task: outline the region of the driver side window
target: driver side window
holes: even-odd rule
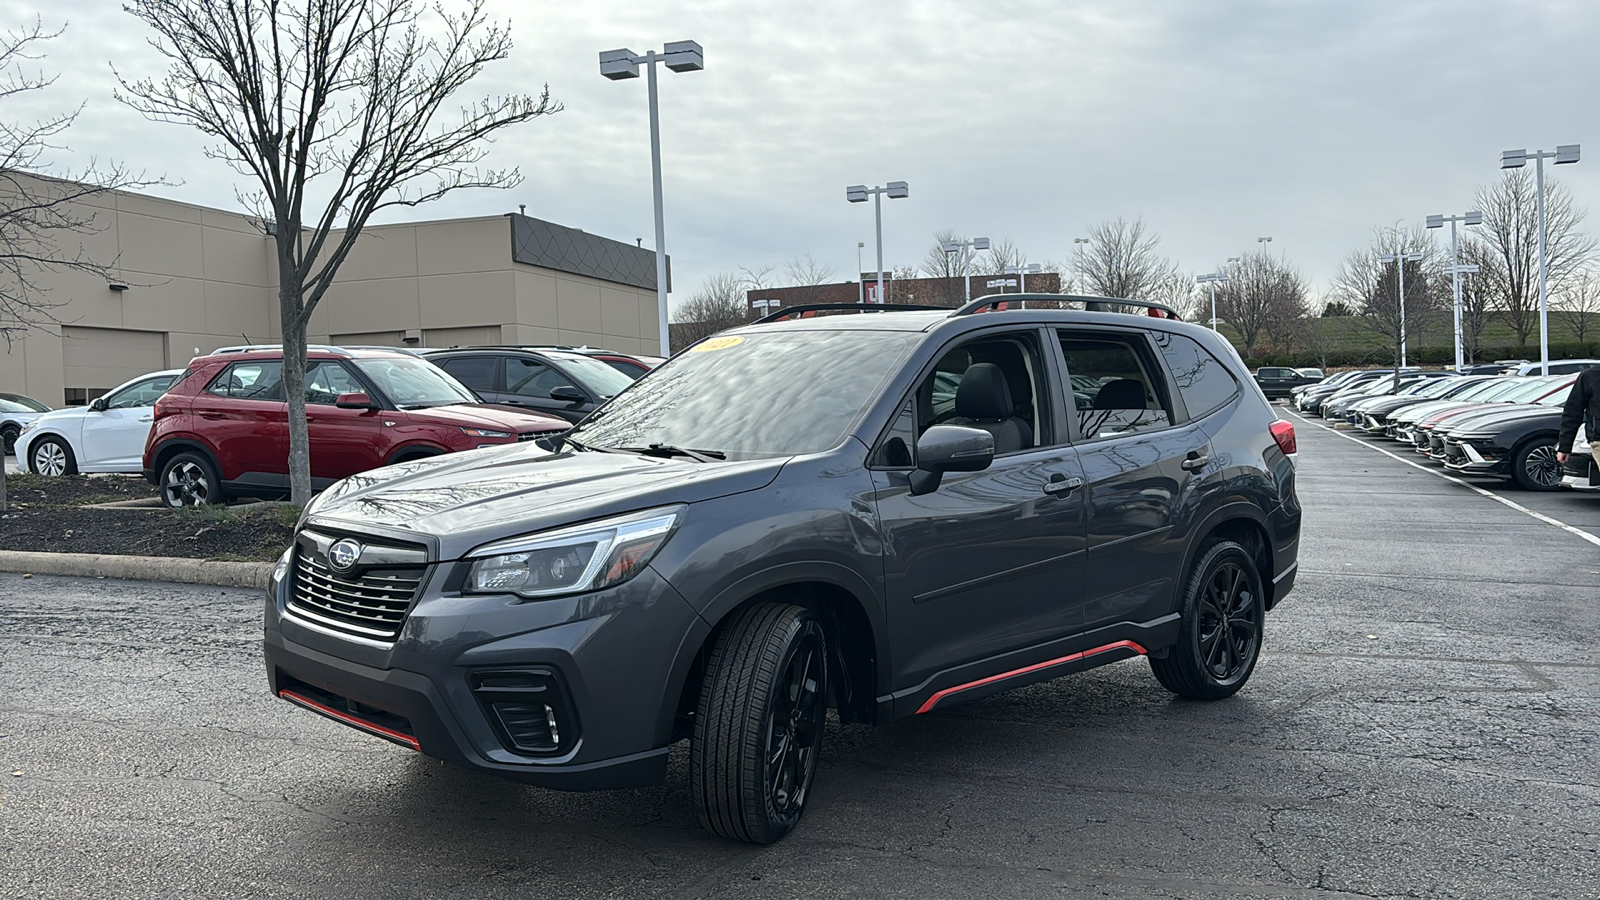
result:
[[[151,406],[165,393],[172,378],[160,378],[147,380],[131,386],[109,398],[106,405],[106,409],[127,409]]]
[[[1035,331],[1021,331],[969,340],[943,352],[886,432],[875,459],[875,465],[898,468],[914,465],[916,440],[935,424],[957,425],[987,431],[994,437],[996,456],[1026,451],[1051,444],[1048,394],[1042,390],[1044,372]]]
[[[508,392],[530,397],[549,399],[551,390],[561,386],[570,386],[570,381],[550,367],[536,361],[524,359],[507,359],[505,377]]]

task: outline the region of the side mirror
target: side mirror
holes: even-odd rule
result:
[[[105,397],[100,397],[92,401],[89,405],[89,410],[97,412],[104,412],[107,408],[107,401]]]
[[[582,403],[586,398],[585,394],[573,385],[561,385],[550,390],[549,397],[558,401],[572,403]]]
[[[917,442],[917,469],[910,477],[911,494],[918,495],[938,490],[944,473],[981,471],[989,467],[993,460],[995,451],[993,434],[981,429],[949,425],[936,425],[927,429]]]
[[[337,408],[348,409],[363,409],[368,410],[377,408],[367,393],[353,392],[338,395],[335,404]]]

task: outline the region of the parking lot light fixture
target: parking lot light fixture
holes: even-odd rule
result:
[[[991,243],[988,237],[980,237],[969,240],[949,240],[941,242],[941,249],[947,255],[954,252],[959,252],[967,248],[979,251],[990,249]],[[965,301],[971,301],[970,280],[970,256],[964,256],[962,260],[965,283]]]
[[[858,303],[864,303],[864,280],[861,279],[861,256],[864,249],[864,242],[858,242],[858,263],[857,267],[858,289]]]
[[[884,293],[881,197],[886,194],[892,199],[903,199],[909,196],[907,181],[895,181],[883,186],[876,186],[870,189],[864,185],[854,185],[846,187],[847,201],[853,203],[865,202],[870,195],[874,201],[875,213],[877,264],[876,275],[877,288],[874,302],[881,304],[885,303],[887,298]]]
[[[1394,254],[1386,254],[1380,257],[1380,261],[1387,263],[1394,262],[1397,266],[1397,278],[1399,298],[1399,308],[1400,368],[1404,368],[1407,364],[1407,339],[1404,280],[1404,263],[1411,261],[1420,261],[1422,257],[1420,253],[1402,253],[1398,252]],[[1396,375],[1397,380],[1399,372],[1397,368]]]
[[[1003,275],[1017,275],[1019,279],[1019,293],[1026,293],[1025,280],[1027,274],[1040,274],[1043,270],[1041,264],[1034,263],[1023,266],[1004,266]],[[1026,309],[1026,300],[1021,300],[1020,304],[1021,308]]]
[[[1477,266],[1461,266],[1459,262],[1459,250],[1457,232],[1457,222],[1471,227],[1482,223],[1482,212],[1472,211],[1459,215],[1448,216],[1442,215],[1429,215],[1426,220],[1427,229],[1441,228],[1446,221],[1450,222],[1452,263],[1450,269],[1452,275],[1454,332],[1455,367],[1457,372],[1463,371],[1464,365],[1462,322],[1462,305],[1459,274],[1479,271]]]
[[[695,41],[666,42],[661,53],[650,51],[641,56],[626,48],[599,53],[601,74],[611,80],[625,80],[639,77],[639,66],[645,65],[647,73],[654,209],[659,331],[659,351],[662,356],[671,356],[668,320],[668,299],[660,145],[656,63],[663,62],[674,72],[698,71],[704,69],[703,48]]]
[[[1221,273],[1209,273],[1196,277],[1196,283],[1209,284],[1210,288],[1211,310],[1211,327],[1215,333],[1218,329],[1218,322],[1216,306],[1216,284],[1228,282],[1229,277]],[[1238,259],[1233,257],[1230,261]]]
[[[1547,300],[1547,268],[1545,198],[1543,175],[1543,160],[1552,158],[1555,164],[1571,164],[1579,162],[1581,157],[1581,144],[1557,145],[1554,151],[1528,151],[1524,149],[1502,151],[1501,169],[1524,167],[1528,158],[1534,158],[1536,165],[1536,184],[1539,262],[1539,313],[1541,348],[1541,374],[1549,375],[1548,307]]]

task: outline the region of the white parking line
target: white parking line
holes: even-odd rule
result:
[[[1290,409],[1284,409],[1288,414],[1306,424],[1321,428],[1335,435],[1382,454],[1414,468],[1454,483],[1545,523],[1555,526],[1592,544],[1600,547],[1600,537],[1523,506],[1513,501],[1444,472],[1423,465],[1309,419]]]

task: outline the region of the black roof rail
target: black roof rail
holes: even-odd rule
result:
[[[1166,318],[1181,321],[1181,316],[1169,306],[1156,302],[1087,295],[1036,293],[988,295],[971,300],[951,313],[952,317],[972,314],[993,308],[1003,303],[1022,301],[1065,302],[1081,302],[1085,304],[1085,310],[1093,312],[1108,312],[1112,306],[1136,306],[1164,313]]]
[[[782,320],[791,316],[816,311],[843,310],[872,311],[882,312],[891,311],[948,311],[951,307],[907,304],[857,303],[819,303],[793,306],[785,308],[756,320],[753,324],[757,324]]]

